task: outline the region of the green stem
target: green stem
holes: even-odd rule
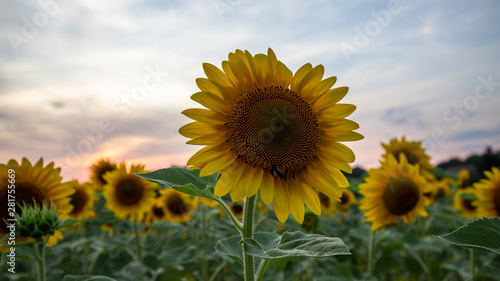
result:
[[[38,239],[37,240],[32,249],[33,249],[34,255],[37,262],[38,276],[38,280],[40,281],[44,281],[46,280],[45,275],[45,241],[42,236],[42,238]]]
[[[142,261],[142,253],[139,238],[139,233],[137,225],[137,214],[135,214],[134,217],[134,221],[133,225],[135,234],[135,239],[137,250],[137,256],[139,261]]]
[[[418,254],[410,245],[405,245],[406,250],[411,254],[420,265],[422,268],[422,269],[427,276],[427,278],[426,280],[432,281],[432,276],[428,267],[426,263]]]
[[[257,195],[250,197],[246,197],[244,206],[243,221],[242,239],[249,238],[253,238],[254,216],[255,207],[255,203]],[[254,266],[254,257],[246,253],[244,246],[243,249],[243,253],[244,261],[243,259],[244,271],[244,281],[254,281],[255,277]]]
[[[474,280],[475,270],[474,263],[475,257],[475,253],[474,249],[469,249],[469,253],[470,269],[470,273],[471,275],[470,280],[472,281]]]
[[[214,281],[220,271],[226,266],[226,262],[224,260],[215,270],[210,277],[209,281]]]
[[[371,231],[370,234],[368,249],[368,257],[367,272],[369,277],[372,277],[373,275],[374,268],[373,267],[373,258],[375,243],[375,231]]]
[[[267,259],[263,259],[265,260],[262,260],[257,270],[257,276],[256,281],[261,281],[263,277],[263,275],[269,264],[269,260]]]
[[[243,230],[243,226],[235,216],[232,212],[229,207],[221,198],[217,197],[214,200],[217,202],[228,216],[233,224],[240,233],[242,235]]]
[[[206,206],[201,206],[201,243],[205,243],[206,239],[206,235],[208,230],[207,224],[206,211]],[[208,281],[209,275],[208,263],[206,258],[207,254],[204,250],[200,258],[201,268],[201,272],[202,280],[204,281]]]
[[[83,252],[84,270],[84,274],[86,275],[90,275],[88,263],[88,241],[84,241],[86,242],[83,245]],[[85,219],[82,219],[81,223],[80,221],[80,229],[82,237],[86,240],[87,239],[86,234],[85,224],[86,220]]]

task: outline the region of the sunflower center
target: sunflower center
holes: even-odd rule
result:
[[[474,212],[477,208],[476,206],[472,205],[472,202],[474,201],[465,198],[461,198],[463,208],[469,211]]]
[[[307,165],[315,156],[320,133],[317,117],[309,104],[298,94],[281,86],[267,86],[246,93],[236,101],[236,105],[232,109],[227,123],[228,131],[228,141],[233,149],[243,161],[268,171],[275,176],[279,176],[283,178],[292,177],[297,173],[306,169]]]
[[[120,180],[116,185],[115,194],[118,202],[123,205],[134,205],[140,201],[143,195],[144,191],[143,186],[134,178],[130,177],[126,177]]]
[[[243,212],[243,206],[241,205],[235,205],[231,206],[231,208],[232,212],[236,215],[242,214]]]
[[[348,195],[344,193],[343,193],[340,199],[340,203],[341,205],[345,205],[350,203],[350,199],[349,195]]]
[[[406,214],[414,209],[418,202],[420,197],[420,192],[418,187],[414,181],[408,178],[404,177],[399,177],[390,181],[385,189],[382,197],[384,202],[390,213],[400,216]]]
[[[156,206],[154,206],[152,210],[154,215],[155,215],[155,217],[159,218],[163,218],[165,214],[163,210],[163,208]]]
[[[110,163],[106,163],[101,167],[100,168],[97,173],[98,181],[103,185],[105,185],[107,183],[105,179],[104,180],[104,175],[108,172],[112,171],[116,169],[116,167]]]
[[[70,204],[74,206],[70,214],[71,215],[77,215],[81,213],[89,200],[89,198],[85,192],[80,189],[76,189],[75,191],[76,192],[71,195]]]
[[[166,202],[167,208],[172,214],[176,215],[180,215],[184,214],[188,212],[188,208],[180,196],[176,194],[173,194],[168,197]]]

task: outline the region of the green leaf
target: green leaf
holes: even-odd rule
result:
[[[80,221],[79,219],[65,219],[59,222],[59,229],[62,229],[72,225]]]
[[[173,168],[161,169],[153,172],[141,174],[134,174],[142,178],[179,191],[187,194],[214,199],[213,191],[218,178],[218,174],[211,175],[206,177],[199,177],[200,169],[195,169],[191,170],[184,168],[179,168],[175,167]]]
[[[69,275],[65,275],[63,281],[116,281],[118,280],[109,277],[103,276],[85,276]]]
[[[332,256],[337,255],[350,255],[349,249],[340,238],[323,236],[318,234],[305,234],[301,232],[285,232],[278,241],[275,239],[267,241],[269,243],[265,244],[254,239],[244,239],[243,241],[246,252],[251,255],[265,259],[279,259],[296,256],[315,257],[315,258]]]
[[[475,220],[467,224],[448,234],[440,236],[435,236],[451,244],[470,248],[486,250],[500,255],[500,217],[495,217],[493,218],[484,218]]]
[[[240,243],[241,239],[241,235],[237,235],[227,238],[223,239],[219,241],[218,242],[215,248],[217,252],[218,252],[231,258],[237,262],[241,264],[243,264],[243,251],[242,247]]]

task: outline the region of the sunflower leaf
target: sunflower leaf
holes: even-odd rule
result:
[[[237,262],[241,264],[243,264],[243,250],[240,243],[241,239],[241,235],[236,235],[230,237],[219,240],[215,248],[216,251],[222,254],[231,258]]]
[[[79,219],[65,219],[59,222],[59,224],[58,229],[62,229],[72,225],[80,221]]]
[[[282,235],[271,240],[268,240],[266,245],[256,239],[244,239],[243,242],[246,252],[251,255],[261,258],[270,260],[277,259],[281,259],[296,256],[315,257],[315,258],[332,256],[337,255],[350,255],[349,249],[340,238],[323,236],[318,234],[306,234],[296,231],[298,232],[286,232]]]
[[[153,172],[140,174],[135,174],[135,175],[147,180],[154,182],[166,187],[175,189],[186,194],[214,199],[214,187],[218,178],[218,174],[211,175],[206,177],[199,177],[200,169],[195,169],[191,170],[184,168],[173,167],[175,168],[171,168],[161,169]]]
[[[485,218],[474,220],[446,235],[435,236],[451,244],[469,248],[485,250],[498,254],[500,254],[500,217],[489,218],[483,217]]]

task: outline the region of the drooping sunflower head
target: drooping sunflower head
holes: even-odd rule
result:
[[[399,140],[396,138],[390,140],[388,144],[381,143],[386,153],[382,157],[387,161],[388,155],[392,155],[399,161],[401,153],[406,156],[408,163],[413,165],[418,164],[420,165],[421,172],[428,169],[432,168],[429,155],[427,155],[424,149],[421,145],[421,142],[415,141],[411,142],[407,142],[406,137],[404,136]]]
[[[458,188],[463,189],[470,187],[471,185],[469,181],[470,181],[470,174],[468,170],[466,169],[461,169],[458,175]]]
[[[367,221],[372,223],[372,231],[394,223],[400,218],[401,216],[406,224],[414,220],[417,215],[422,216],[429,216],[424,208],[430,204],[430,199],[423,194],[430,192],[430,187],[420,172],[420,166],[409,164],[404,154],[401,154],[399,161],[392,155],[388,155],[387,160],[382,163],[382,168],[372,169],[368,171],[368,176],[365,182],[359,185],[360,193],[365,197],[360,200],[360,209],[366,211],[364,215]]]
[[[355,159],[353,151],[339,142],[361,140],[363,136],[353,131],[360,126],[347,118],[355,109],[354,105],[338,103],[348,92],[348,87],[332,88],[337,77],[323,79],[324,68],[321,64],[313,68],[311,64],[305,64],[294,75],[276,56],[270,48],[267,54],[252,55],[247,51],[237,50],[229,55],[228,61],[222,61],[222,70],[208,63],[202,65],[208,78],[199,78],[196,82],[201,91],[191,96],[193,100],[203,105],[207,109],[196,108],[184,110],[183,114],[196,121],[182,127],[179,132],[190,140],[186,143],[205,146],[188,160],[188,166],[202,168],[200,177],[221,172],[221,176],[215,188],[215,196],[222,196],[229,193],[233,202],[241,201],[245,196],[249,197],[259,193],[266,206],[272,203],[277,216],[281,222],[286,221],[290,213],[301,224],[304,218],[304,203],[316,214],[321,214],[321,206],[316,192],[320,191],[337,202],[341,195],[340,187],[347,187],[349,184],[341,171],[353,172],[349,165]]]
[[[0,164],[0,200],[1,206],[6,206],[0,209],[0,238],[10,231],[3,219],[14,218],[13,213],[8,210],[7,206],[10,206],[9,202],[14,202],[16,212],[20,211],[18,204],[24,204],[31,205],[35,202],[38,206],[42,206],[44,202],[47,206],[55,205],[56,212],[60,212],[60,219],[67,218],[67,214],[71,211],[72,207],[69,203],[70,201],[70,196],[74,191],[73,189],[61,184],[60,168],[54,168],[53,161],[44,167],[42,158],[33,165],[24,157],[20,165],[16,160],[9,160],[7,164]],[[19,243],[23,241],[20,236],[15,242]],[[8,191],[15,188],[15,194]],[[15,201],[11,200],[15,197]],[[9,180],[14,183],[10,183]]]
[[[92,218],[96,215],[93,210],[95,200],[94,193],[94,187],[89,183],[80,184],[75,179],[74,181],[68,182],[63,184],[70,186],[68,188],[72,188],[76,191],[71,195],[71,199],[69,203],[73,206],[72,211],[68,215],[69,217],[77,219]]]
[[[154,200],[158,186],[156,183],[150,182],[134,175],[136,173],[146,173],[144,166],[139,164],[130,166],[128,170],[124,162],[115,170],[104,174],[104,178],[107,183],[103,188],[103,195],[106,200],[106,205],[110,210],[114,212],[117,217],[122,218],[128,217],[133,220],[136,215],[137,220],[141,220],[143,216],[148,210],[150,205]]]
[[[103,186],[107,184],[106,179],[105,181],[104,175],[108,172],[114,171],[118,168],[116,163],[115,163],[110,160],[105,158],[101,158],[91,164],[91,180],[97,190],[101,191]]]
[[[453,206],[456,210],[460,211],[461,215],[466,218],[477,218],[478,216],[477,207],[475,201],[477,200],[476,191],[473,187],[467,187],[469,188],[458,189],[455,193],[454,197]]]
[[[477,201],[473,202],[473,206],[477,206],[477,212],[480,217],[500,217],[500,169],[494,166],[491,171],[485,171],[486,179],[482,179],[480,182],[473,184],[476,192]]]
[[[192,218],[190,213],[196,210],[197,206],[191,197],[187,194],[183,193],[171,188],[167,188],[160,191],[161,196],[158,200],[162,203],[160,203],[166,216],[165,220],[172,222],[181,223],[187,222]]]

